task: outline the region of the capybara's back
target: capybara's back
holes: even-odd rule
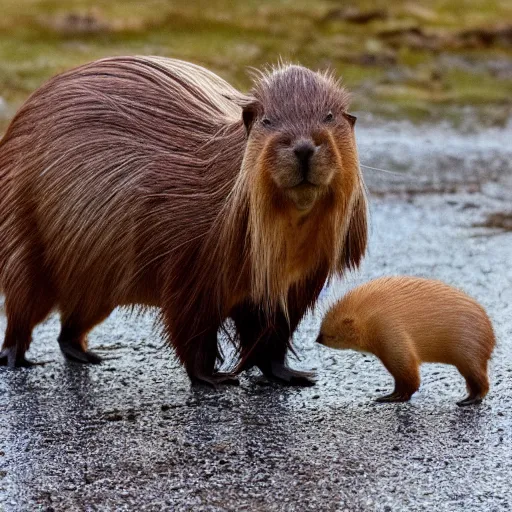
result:
[[[55,77],[32,95],[15,117],[0,144],[0,280],[10,318],[4,350],[29,334],[10,331],[20,324],[28,332],[57,305],[62,315],[61,347],[70,357],[89,358],[88,354],[80,353],[84,343],[83,333],[108,316],[114,307],[127,304],[160,305],[164,276],[161,270],[171,248],[179,260],[179,247],[204,235],[222,207],[221,197],[233,182],[240,167],[245,137],[239,109],[232,100],[242,95],[215,75],[197,66],[175,60],[142,57],[105,59]],[[221,168],[225,176],[220,181],[218,172],[208,171],[214,166]],[[239,129],[223,134],[229,122]],[[219,150],[218,156],[209,146],[215,141]],[[138,89],[145,99],[143,103],[136,98]],[[222,137],[228,141],[223,152]]]

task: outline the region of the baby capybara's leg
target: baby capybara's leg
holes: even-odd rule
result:
[[[403,402],[408,401],[415,392],[419,389],[420,381],[419,364],[413,354],[409,354],[402,351],[393,352],[391,351],[381,359],[384,365],[394,378],[395,382],[395,387],[393,392],[387,395],[377,398],[376,401],[381,403],[392,402]]]
[[[51,289],[37,290],[34,285],[31,289],[20,287],[16,290],[10,287],[6,287],[5,292],[6,297],[5,304],[7,319],[7,326],[4,340],[0,354],[0,366],[5,365],[11,367],[28,367],[38,363],[29,362],[24,355],[29,348],[32,338],[32,331],[35,326],[46,318],[54,306],[54,299],[51,294]],[[35,278],[32,284],[36,284]],[[24,282],[19,280],[20,285]]]
[[[240,381],[231,373],[225,373],[216,371],[216,367],[217,361],[221,361],[218,345],[217,334],[217,329],[211,328],[196,335],[180,333],[171,337],[171,342],[179,359],[184,365],[188,375],[193,385],[202,384],[214,387],[221,384],[229,384],[238,385]]]
[[[100,364],[101,358],[96,354],[88,350],[88,345],[87,334],[92,328],[103,321],[109,316],[113,309],[112,307],[105,306],[91,311],[75,311],[71,313],[62,313],[61,318],[61,330],[58,339],[60,348],[66,359],[76,362],[86,364]]]
[[[270,323],[262,312],[248,304],[237,308],[232,314],[238,334],[240,346],[240,363],[237,368],[237,372],[257,366],[267,378],[290,386],[311,386],[315,384],[313,372],[299,371],[289,368],[286,364],[286,356],[290,346],[290,340],[292,332],[296,327],[296,322],[288,321],[280,311]]]
[[[375,401],[380,403],[393,402],[402,402],[409,401],[412,396],[419,388],[419,374],[416,376],[410,376],[407,379],[395,377],[395,387],[393,392],[387,395],[381,396],[383,397],[378,397]]]
[[[460,373],[465,377],[468,392],[468,396],[464,399],[458,402],[457,405],[462,406],[466,406],[476,404],[481,402],[488,392],[489,388],[489,383],[486,365],[481,368],[472,367],[477,365],[472,365],[469,367],[459,368]]]

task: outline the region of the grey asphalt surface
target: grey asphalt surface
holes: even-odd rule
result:
[[[87,367],[64,362],[57,348],[58,320],[54,315],[36,330],[29,356],[34,360],[48,362],[45,366],[11,371],[0,368],[0,511],[135,510],[404,511],[500,511],[512,508],[512,386],[512,232],[476,227],[490,213],[512,210],[512,128],[462,135],[444,126],[427,127],[369,122],[358,128],[361,161],[367,165],[396,170],[398,175],[365,170],[371,194],[371,236],[369,253],[361,271],[327,288],[315,313],[305,319],[294,341],[302,360],[290,362],[293,366],[318,369],[318,385],[302,390],[266,384],[256,372],[242,377],[240,386],[217,390],[191,389],[184,371],[161,343],[151,315],[131,317],[118,310],[92,333],[90,344],[105,360],[102,365]],[[421,389],[408,404],[376,404],[372,400],[392,388],[392,380],[376,358],[352,352],[337,352],[314,344],[322,312],[330,301],[362,281],[394,273],[440,278],[465,290],[483,303],[494,322],[498,343],[490,369],[491,392],[480,406],[459,409],[454,403],[465,394],[464,381],[453,366],[423,365]],[[0,333],[5,328],[5,317],[0,314]]]

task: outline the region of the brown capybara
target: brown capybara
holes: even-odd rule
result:
[[[395,389],[391,394],[378,398],[378,402],[393,402],[408,401],[420,386],[419,365],[425,361],[455,365],[466,381],[469,396],[457,404],[463,406],[480,402],[488,392],[489,386],[487,366],[495,345],[495,338],[491,322],[484,309],[473,299],[463,292],[440,281],[411,277],[400,276],[376,279],[351,291],[329,310],[323,320],[317,341],[326,346],[338,349],[350,349],[375,354],[395,379]]]
[[[99,362],[99,358],[87,350],[87,333],[117,306],[160,307],[163,330],[193,382],[215,383],[233,381],[233,375],[251,366],[258,366],[266,376],[288,384],[311,385],[307,372],[294,372],[284,362],[291,345],[291,337],[303,315],[315,302],[326,279],[358,265],[366,249],[366,202],[354,135],[354,118],[347,113],[348,94],[332,77],[294,65],[283,65],[258,75],[250,94],[243,94],[206,69],[178,60],[153,57],[121,57],[99,60],[53,78],[33,94],[19,110],[0,144],[0,284],[5,296],[7,326],[0,362],[11,367],[31,364],[25,358],[33,328],[55,309],[60,312],[62,325],[58,340],[65,357],[81,362]],[[222,358],[216,335],[228,317],[235,323],[239,362],[234,371],[222,375],[215,366]]]

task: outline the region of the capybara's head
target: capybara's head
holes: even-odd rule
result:
[[[300,66],[290,65],[277,68],[267,74],[262,74],[256,82],[253,92],[254,101],[244,107],[243,118],[248,134],[248,144],[245,158],[248,165],[264,179],[268,180],[269,192],[277,192],[279,197],[287,197],[298,210],[307,212],[313,207],[318,198],[323,196],[331,187],[338,186],[347,180],[351,183],[359,171],[359,166],[353,128],[356,119],[348,113],[348,94],[332,76],[315,72]]]
[[[359,349],[362,341],[358,339],[358,334],[356,331],[354,318],[344,315],[341,307],[337,305],[330,309],[323,319],[316,342],[327,347],[343,350],[348,349]]]

